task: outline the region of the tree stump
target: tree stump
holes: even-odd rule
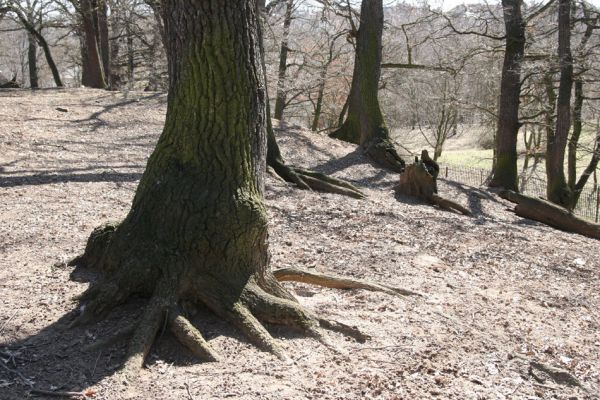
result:
[[[437,174],[439,171],[439,167],[437,163],[429,158],[427,151],[423,149],[421,160],[417,158],[414,164],[408,166],[400,176],[400,182],[396,187],[396,191],[401,194],[416,197],[438,206],[443,210],[460,213],[468,216],[472,216],[471,212],[461,205],[451,200],[443,198],[437,194]]]

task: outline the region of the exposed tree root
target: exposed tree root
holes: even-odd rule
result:
[[[151,299],[144,312],[130,340],[125,362],[122,368],[122,373],[127,380],[131,380],[137,377],[139,369],[142,368],[146,357],[149,352],[157,334],[163,324],[168,307],[163,300],[155,296]]]
[[[393,295],[410,296],[423,296],[420,293],[404,289],[386,285],[369,282],[330,275],[315,273],[293,268],[286,268],[273,271],[274,276],[280,281],[292,281],[306,283],[330,288],[341,289],[363,289],[378,292],[382,292]]]
[[[332,350],[340,352],[329,340],[324,330],[333,331],[362,342],[370,338],[355,327],[321,317],[306,309],[281,285],[280,281],[298,281],[337,289],[362,289],[382,292],[393,295],[412,296],[419,293],[386,285],[291,269],[281,269],[272,273],[267,270],[259,270],[242,279],[225,275],[216,278],[200,266],[179,255],[162,257],[159,264],[151,256],[132,264],[128,255],[125,267],[115,268],[112,251],[123,252],[117,241],[126,222],[122,226],[110,225],[96,229],[87,246],[84,255],[78,258],[79,264],[87,267],[88,263],[104,272],[105,278],[90,286],[79,298],[82,312],[70,325],[75,326],[92,322],[105,316],[108,312],[134,295],[146,295],[150,298],[139,320],[115,333],[110,338],[102,339],[84,348],[89,351],[104,348],[115,343],[129,341],[126,356],[120,373],[124,381],[129,382],[136,378],[159,332],[167,328],[179,342],[198,358],[207,361],[217,361],[221,357],[210,346],[201,334],[179,310],[181,303],[201,303],[235,326],[256,346],[285,361],[286,357],[279,344],[264,327],[265,323],[283,325],[315,338]]]
[[[473,215],[470,210],[467,209],[463,206],[458,203],[453,201],[434,194],[431,198],[431,202],[439,207],[444,210],[454,212],[458,212],[464,215],[469,216]]]
[[[363,333],[356,327],[351,326],[335,321],[319,318],[319,325],[325,329],[339,333],[352,338],[356,340],[357,342],[362,343],[366,342],[366,340],[370,339],[370,336]]]
[[[289,166],[281,162],[275,162],[269,163],[277,175],[287,182],[293,183],[299,188],[305,190],[311,190],[328,193],[333,193],[347,196],[359,199],[365,198],[365,196],[360,190],[350,183],[317,172]]]
[[[87,352],[90,352],[102,349],[113,345],[119,343],[129,340],[135,332],[137,325],[135,324],[119,330],[107,338],[99,340],[91,344],[84,347],[83,350]]]
[[[184,316],[177,312],[173,312],[170,317],[169,326],[171,333],[175,336],[177,340],[192,352],[192,354],[202,360],[214,362],[220,360],[219,356],[206,341],[202,335]]]

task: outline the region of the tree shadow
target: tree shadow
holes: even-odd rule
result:
[[[109,125],[110,124],[103,119],[103,115],[112,111],[118,108],[124,107],[132,104],[136,104],[162,97],[162,103],[166,103],[166,98],[164,92],[158,92],[138,98],[133,98],[103,106],[101,110],[92,113],[89,117],[80,119],[72,120],[70,122],[75,124],[86,123],[91,125],[91,131],[95,131],[101,127]]]
[[[79,311],[74,302],[72,310],[67,312],[59,319],[36,333],[17,340],[0,342],[0,382],[5,385],[0,391],[0,399],[5,400],[20,400],[29,397],[32,389],[47,391],[80,392],[115,374],[122,366],[126,356],[128,340],[119,341],[95,350],[86,350],[85,347],[114,335],[117,330],[135,323],[141,316],[147,303],[147,299],[131,298],[124,304],[117,307],[101,320],[87,325],[70,328],[69,326],[78,315]],[[153,368],[158,364],[179,366],[203,363],[180,345],[169,332],[164,329],[159,332],[145,363],[146,367]],[[215,339],[224,337],[254,347],[237,329],[204,307],[200,307],[188,312],[188,318],[209,343]],[[76,266],[71,273],[71,280],[83,283],[96,281],[101,275],[95,271]],[[282,339],[292,339],[306,336],[289,328],[265,324],[274,337]],[[15,332],[19,329],[7,323],[2,328]],[[41,399],[52,399],[57,397],[35,395]],[[215,346],[215,350],[219,352],[219,346]],[[63,265],[59,268],[70,268]]]
[[[104,172],[82,173],[64,173],[48,172],[39,174],[29,175],[0,176],[0,187],[11,188],[9,187],[32,186],[61,183],[70,183],[74,182],[78,183],[103,182],[135,182],[140,180],[142,173],[138,172],[130,172],[102,171]],[[143,170],[143,166],[129,167]]]
[[[118,329],[132,324],[139,319],[146,304],[146,299],[133,298],[123,305],[116,308],[104,319],[96,323],[81,327],[67,328],[79,313],[74,304],[72,310],[65,313],[61,318],[32,335],[16,340],[0,342],[0,384],[9,385],[3,387],[0,396],[3,400],[22,399],[30,396],[30,390],[78,392],[95,385],[116,373],[125,361],[127,341],[119,342],[95,351],[85,351],[84,347],[102,339],[110,337]],[[162,330],[146,361],[146,366],[153,368],[162,368],[169,364],[179,366],[196,364],[201,362],[184,349],[169,333]],[[189,319],[202,333],[208,342],[221,337],[226,337],[249,346],[253,346],[239,331],[206,309],[200,308]],[[100,273],[81,267],[72,269],[70,276],[71,280],[81,283],[92,282],[99,279]],[[285,327],[266,325],[267,329],[277,338],[293,339],[306,336]],[[35,184],[54,183],[57,179],[56,175],[52,177],[37,177],[42,180]],[[20,328],[11,326],[9,321],[0,327],[17,333]],[[58,177],[63,181],[73,181],[73,176],[64,173]],[[39,398],[50,399],[55,397],[35,395]],[[44,178],[56,178],[49,182],[44,182]],[[65,171],[81,170],[81,168],[73,168]],[[98,181],[96,175],[93,181]]]
[[[457,182],[439,178],[439,181],[457,190],[462,193],[467,197],[468,205],[467,207],[479,222],[483,223],[487,218],[491,218],[493,217],[484,211],[483,200],[490,201],[496,203],[500,203],[500,201],[493,195],[487,191],[477,187]]]

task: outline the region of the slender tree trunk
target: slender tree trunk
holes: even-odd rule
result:
[[[94,11],[91,0],[81,0],[80,3],[82,23],[82,31],[83,35],[82,48],[82,84],[87,87],[96,88],[106,88],[106,83],[102,63],[98,46],[98,34],[94,20]]]
[[[313,119],[311,126],[311,130],[316,132],[319,127],[319,122],[322,110],[322,107],[325,89],[328,66],[328,63],[321,71],[316,104]]]
[[[135,68],[134,61],[134,51],[133,40],[134,40],[131,28],[131,21],[128,19],[125,24],[126,41],[127,57],[127,71],[128,85],[129,89],[133,89],[135,82],[135,76],[134,72]]]
[[[490,186],[497,187],[502,187],[509,190],[518,191],[517,139],[520,126],[519,117],[520,91],[520,74],[525,45],[525,24],[521,14],[522,0],[502,0],[506,33],[506,45],[502,72],[496,141],[496,161]]]
[[[348,98],[348,111],[346,119],[342,126],[332,133],[332,137],[360,145],[366,153],[374,160],[387,168],[400,172],[404,169],[405,163],[397,153],[390,139],[388,129],[385,124],[378,99],[379,82],[381,71],[382,49],[382,37],[384,17],[382,0],[363,0],[361,7],[360,25],[358,29],[353,77],[350,92]]]
[[[600,129],[597,128],[595,143],[591,159],[590,160],[584,171],[575,184],[572,189],[572,201],[571,208],[574,209],[577,204],[581,194],[588,181],[590,176],[594,175],[594,184],[597,185],[596,178],[596,173],[598,166],[600,162]]]
[[[274,119],[283,119],[283,115],[286,104],[286,87],[285,89],[287,66],[287,59],[289,48],[289,35],[293,9],[294,5],[294,0],[287,0],[286,6],[286,10],[284,18],[283,33],[280,51],[279,67],[278,72],[277,92],[274,113]]]
[[[37,55],[37,47],[35,39],[33,35],[29,33],[28,38],[28,64],[30,85],[31,89],[35,89],[39,88],[38,78]]]
[[[574,190],[577,178],[577,150],[582,130],[582,113],[584,96],[583,89],[583,83],[581,79],[577,79],[574,83],[574,98],[572,115],[573,127],[568,143],[567,164],[567,169],[568,185],[572,192]]]
[[[42,48],[48,65],[51,71],[56,86],[61,87],[63,86],[58,69],[55,63],[50,50],[49,46],[46,41],[40,30],[37,30],[33,24],[17,9],[13,9],[22,25],[23,25],[30,35],[34,37],[37,42]]]
[[[553,136],[549,138],[547,145],[546,170],[547,178],[547,199],[556,204],[569,208],[571,204],[571,193],[564,172],[564,161],[571,120],[571,92],[573,84],[573,65],[570,47],[571,11],[571,0],[559,0],[558,33],[559,31],[558,56],[560,64],[560,81],[557,102],[557,108],[556,125]]]
[[[96,11],[98,23],[98,46],[101,58],[105,80],[110,86],[111,80],[111,70],[109,34],[108,21],[108,14],[107,16],[108,9],[106,0],[97,0],[97,7]]]
[[[116,90],[120,88],[123,82],[122,73],[122,69],[118,62],[121,48],[120,45],[120,41],[115,39],[115,40],[110,41],[110,55],[109,60],[111,65],[110,68],[110,75],[106,75],[110,82],[109,84],[111,89]],[[110,26],[112,36],[116,38],[121,36],[122,30],[120,15],[116,18],[112,19]]]

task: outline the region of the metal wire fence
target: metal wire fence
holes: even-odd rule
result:
[[[445,179],[463,184],[474,186],[480,186],[486,184],[491,177],[491,170],[477,168],[444,164],[440,166],[440,177]],[[600,185],[592,188],[584,188],[581,194],[577,206],[573,212],[578,216],[594,222],[598,223],[600,218]],[[525,194],[534,197],[546,198],[546,181],[538,177],[532,176],[520,181],[521,191]]]

